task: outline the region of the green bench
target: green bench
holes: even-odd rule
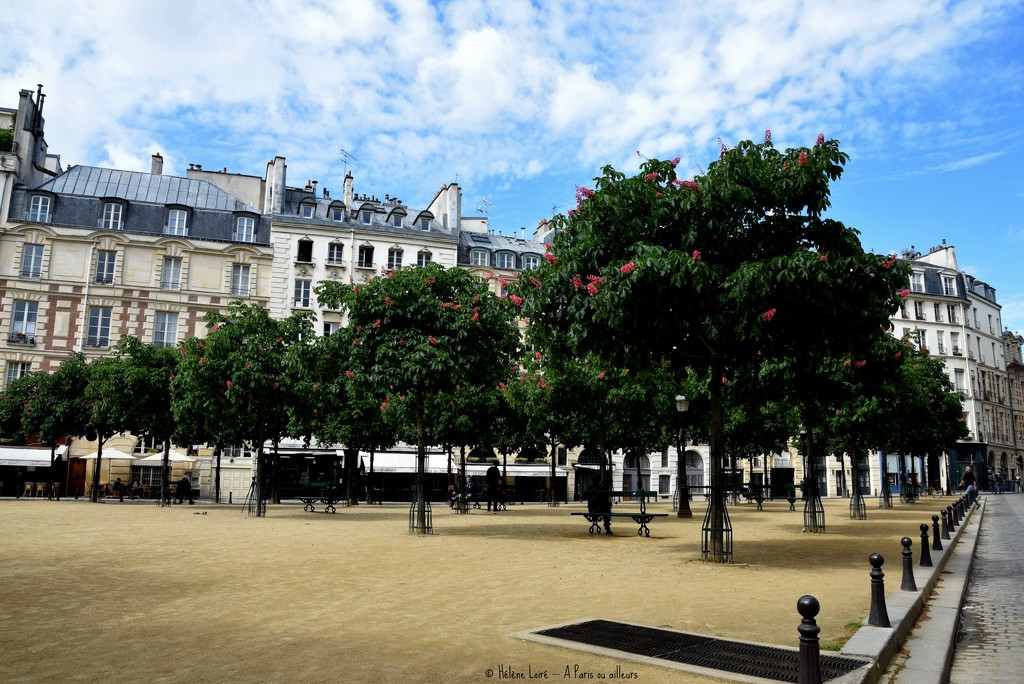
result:
[[[590,497],[599,497],[610,501],[614,498],[620,498],[620,505],[627,503],[638,504],[639,509],[625,512],[602,512],[598,511],[572,512],[571,516],[581,516],[590,522],[589,533],[601,534],[601,523],[605,522],[605,532],[611,535],[610,518],[629,518],[638,524],[637,536],[650,536],[648,524],[656,517],[666,517],[667,513],[649,513],[646,509],[647,498],[657,498],[657,491],[630,490],[628,491],[594,491],[588,492],[588,506]],[[624,498],[632,499],[632,502],[622,502]]]

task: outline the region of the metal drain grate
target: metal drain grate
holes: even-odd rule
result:
[[[746,676],[781,682],[798,682],[799,670],[799,651],[721,639],[606,620],[590,620],[534,631],[536,635],[620,651],[624,653]],[[824,682],[841,677],[867,665],[865,661],[823,654],[820,658],[822,678]]]

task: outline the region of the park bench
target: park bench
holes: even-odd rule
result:
[[[628,498],[639,505],[639,509],[625,512],[600,512],[596,511],[572,512],[571,516],[581,516],[590,522],[589,532],[601,534],[601,523],[607,518],[630,518],[639,525],[637,535],[650,536],[648,524],[655,517],[667,517],[666,513],[649,513],[646,509],[646,499],[657,497],[657,492],[652,491],[628,490],[626,491],[594,491],[588,492],[588,502],[590,497],[606,499],[610,501],[614,498],[618,498],[620,504],[625,503],[621,499]],[[607,527],[607,533],[611,534],[610,521]]]
[[[325,513],[336,513],[335,503],[344,499],[345,495],[338,486],[325,482],[312,482],[305,485],[280,486],[278,493],[280,499],[296,499],[304,503],[304,511],[315,511],[315,504],[322,501],[325,505]]]

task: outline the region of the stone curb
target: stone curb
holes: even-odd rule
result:
[[[840,651],[842,655],[871,658],[874,666],[863,671],[862,684],[875,684],[894,663],[900,668],[891,681],[901,684],[934,684],[947,681],[959,619],[959,612],[966,590],[974,557],[981,515],[985,512],[982,498],[982,509],[970,509],[950,540],[943,540],[943,551],[931,551],[932,568],[918,566],[919,542],[915,547],[915,561],[914,574],[918,592],[897,591],[886,594],[886,605],[891,627],[883,628],[864,624]],[[888,572],[890,586],[898,585],[902,576],[902,546],[899,553],[894,553],[896,569]]]

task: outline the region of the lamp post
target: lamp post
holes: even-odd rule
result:
[[[677,447],[677,495],[678,503],[677,518],[692,518],[692,512],[689,505],[689,488],[685,470],[685,429],[683,425],[683,416],[689,407],[689,400],[684,396],[678,394],[675,398],[676,409],[680,417],[679,441]]]

